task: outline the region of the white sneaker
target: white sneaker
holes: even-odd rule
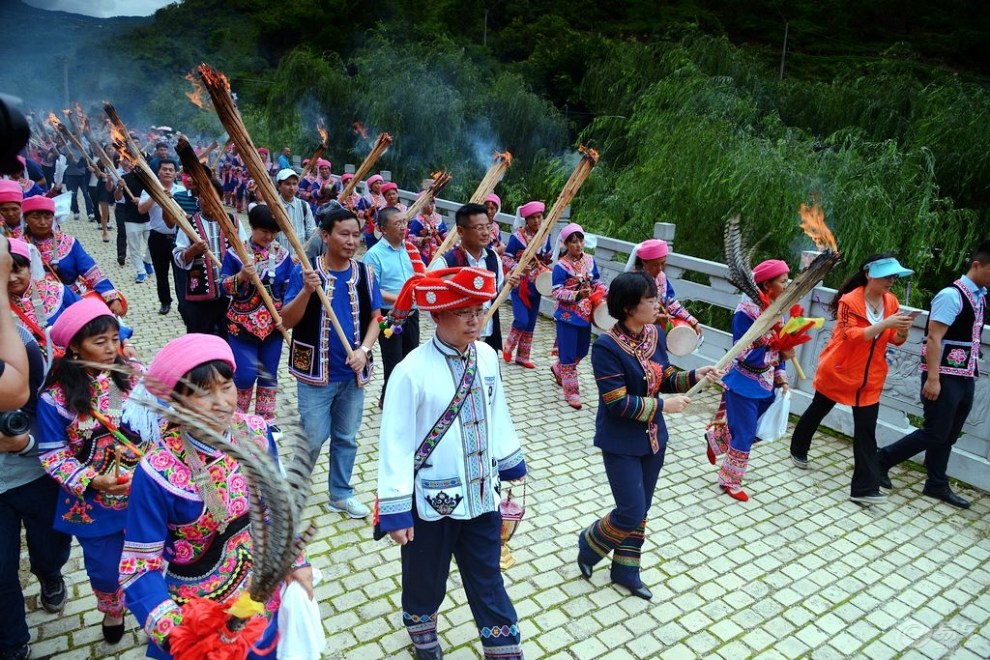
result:
[[[330,501],[327,506],[331,512],[335,512],[344,513],[354,519],[366,518],[370,513],[370,509],[355,498],[351,497],[345,500]]]

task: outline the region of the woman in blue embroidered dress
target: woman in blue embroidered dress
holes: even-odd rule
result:
[[[748,494],[740,487],[747,468],[751,448],[756,439],[757,421],[774,400],[774,389],[781,388],[785,393],[788,387],[785,361],[794,355],[794,349],[780,351],[774,345],[780,327],[779,323],[736,357],[723,380],[724,392],[715,418],[707,429],[708,459],[714,465],[719,456],[725,455],[718,477],[718,482],[723,491],[735,500],[748,501]],[[785,261],[767,260],[753,268],[753,277],[763,300],[755,301],[744,295],[735,312],[732,323],[733,342],[737,341],[745,334],[760,315],[787,287],[789,269]]]
[[[578,566],[583,576],[590,580],[594,565],[612,552],[611,581],[629,590],[632,595],[646,599],[652,598],[652,593],[641,581],[639,573],[641,550],[645,537],[646,520],[664,458],[668,435],[662,412],[681,412],[691,401],[679,392],[685,392],[701,378],[715,380],[723,374],[710,365],[691,371],[683,371],[669,365],[661,334],[655,323],[660,308],[655,281],[645,273],[622,273],[613,280],[607,298],[608,311],[618,321],[610,331],[599,336],[592,351],[592,362],[599,393],[594,444],[601,449],[606,473],[615,502],[613,510],[580,533],[578,540]]]
[[[146,654],[153,658],[171,658],[169,636],[183,620],[182,605],[194,596],[231,604],[249,587],[253,572],[253,546],[249,526],[250,493],[240,465],[233,457],[198,440],[195,425],[177,425],[156,416],[137,402],[138,394],[125,410],[124,421],[143,436],[158,438],[136,469],[119,569],[127,607],[135,614],[151,641]],[[153,360],[142,382],[149,392],[165,401],[174,401],[204,420],[213,432],[225,434],[233,444],[254,443],[278,463],[277,449],[266,421],[259,416],[242,414],[236,410],[235,361],[228,343],[213,335],[189,334],[169,342]],[[263,607],[268,626],[247,657],[276,657],[278,592]],[[299,581],[312,599],[312,570],[301,556],[287,579]]]
[[[541,297],[536,288],[536,278],[550,263],[552,256],[552,249],[548,238],[545,245],[538,250],[535,257],[521,276],[519,285],[511,290],[513,321],[510,333],[503,347],[502,354],[505,362],[511,362],[513,353],[518,348],[515,360],[517,364],[530,369],[536,368],[530,357],[534,333],[539,313]],[[509,240],[502,258],[504,266],[507,272],[515,268],[522,254],[536,234],[544,219],[545,203],[538,201],[531,201],[518,208],[517,223],[520,219],[523,223],[515,228]]]
[[[122,405],[135,384],[130,378],[110,367],[124,364],[120,354],[119,324],[105,304],[96,299],[86,299],[67,308],[52,327],[52,340],[67,353],[54,361],[38,404],[37,415],[40,459],[43,467],[62,488],[57,506],[54,529],[76,537],[83,551],[84,564],[97,600],[97,609],[104,614],[103,635],[108,643],[117,643],[124,633],[122,592],[119,587],[117,571],[124,539],[123,533],[131,474],[143,450],[138,439],[121,439],[118,428]]]
[[[248,412],[257,381],[255,413],[271,423],[275,417],[277,388],[277,373],[284,339],[251,279],[253,274],[257,273],[277,309],[281,309],[293,266],[289,251],[274,240],[280,230],[267,205],[256,205],[249,213],[251,235],[245,246],[253,257],[254,263],[243,265],[234,251],[228,251],[224,258],[221,273],[223,291],[232,298],[227,312],[228,332],[227,340],[232,349],[237,367],[234,377],[237,393],[237,407],[243,414]]]
[[[558,241],[558,259],[552,271],[552,291],[557,304],[555,309],[558,361],[551,365],[551,371],[557,383],[563,387],[565,400],[572,408],[581,409],[577,368],[580,361],[587,356],[590,346],[592,316],[595,305],[603,302],[605,295],[605,286],[600,281],[599,271],[593,257],[584,253],[584,232],[580,225],[572,222],[561,231]]]
[[[115,315],[124,317],[125,311],[117,291],[92,258],[75,238],[53,227],[55,207],[52,199],[38,196],[25,199],[22,208],[24,220],[23,240],[34,245],[39,251],[46,271],[45,277],[73,288],[79,293],[78,280],[82,280],[87,290],[97,291]]]

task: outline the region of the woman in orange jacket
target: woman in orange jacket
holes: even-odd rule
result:
[[[886,498],[880,491],[880,474],[875,433],[881,394],[888,370],[886,351],[888,344],[901,345],[907,338],[914,317],[900,312],[898,300],[890,291],[896,279],[913,274],[889,254],[879,254],[869,258],[858,271],[841,286],[830,306],[837,319],[832,335],[820,356],[814,383],[815,397],[796,425],[791,441],[790,452],[792,462],[801,469],[808,468],[808,453],[813,435],[828,412],[838,403],[852,407],[854,426],[854,470],[851,483],[850,500],[865,505],[880,503]]]

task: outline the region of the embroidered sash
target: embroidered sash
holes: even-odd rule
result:
[[[468,362],[460,382],[451,401],[430,430],[414,454],[414,478],[451,426],[459,414],[464,403],[470,394],[477,374],[478,364],[476,348],[473,344],[469,347],[468,356]],[[378,518],[378,502],[376,501],[373,535],[375,540],[380,540],[387,534],[380,529]]]

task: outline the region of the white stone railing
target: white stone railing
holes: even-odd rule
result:
[[[921,310],[921,315],[916,318],[908,339],[902,347],[889,347],[887,354],[890,370],[883,390],[876,438],[880,447],[892,443],[915,428],[909,420],[909,414],[920,420],[923,414],[920,398],[920,356],[927,311]],[[986,491],[990,491],[990,376],[985,369],[976,382],[974,405],[949,461],[948,475]],[[723,264],[672,252],[668,257],[665,271],[677,294],[678,300],[690,309],[692,302],[712,304],[733,311],[740,300],[740,292],[726,279],[727,267]],[[808,379],[799,381],[792,365],[787,368],[793,388],[792,413],[800,415],[810,403],[814,393],[812,385],[819,355],[831,334],[834,323],[825,307],[836,291],[826,287],[817,287],[801,303],[809,317],[825,317],[825,327],[815,334],[815,339],[797,348],[797,356]],[[634,243],[598,236],[594,253],[602,279],[607,283],[624,270],[627,258]],[[676,359],[677,367],[693,368],[717,361],[732,345],[730,332],[705,326],[703,343],[694,354]],[[854,430],[850,407],[839,405],[823,420],[825,426],[850,436]],[[454,228],[453,216],[460,203],[437,199],[437,211],[446,217],[447,227]],[[675,225],[656,222],[653,236],[674,245]],[[984,325],[981,356],[990,356],[990,326]],[[504,230],[510,229],[514,216],[501,212],[497,217]],[[543,298],[540,311],[549,316],[553,309],[553,301]],[[704,285],[683,278],[689,272],[701,276],[708,281]],[[409,205],[415,197],[415,192],[401,191],[401,200]],[[553,240],[565,222],[561,222],[553,231]]]

